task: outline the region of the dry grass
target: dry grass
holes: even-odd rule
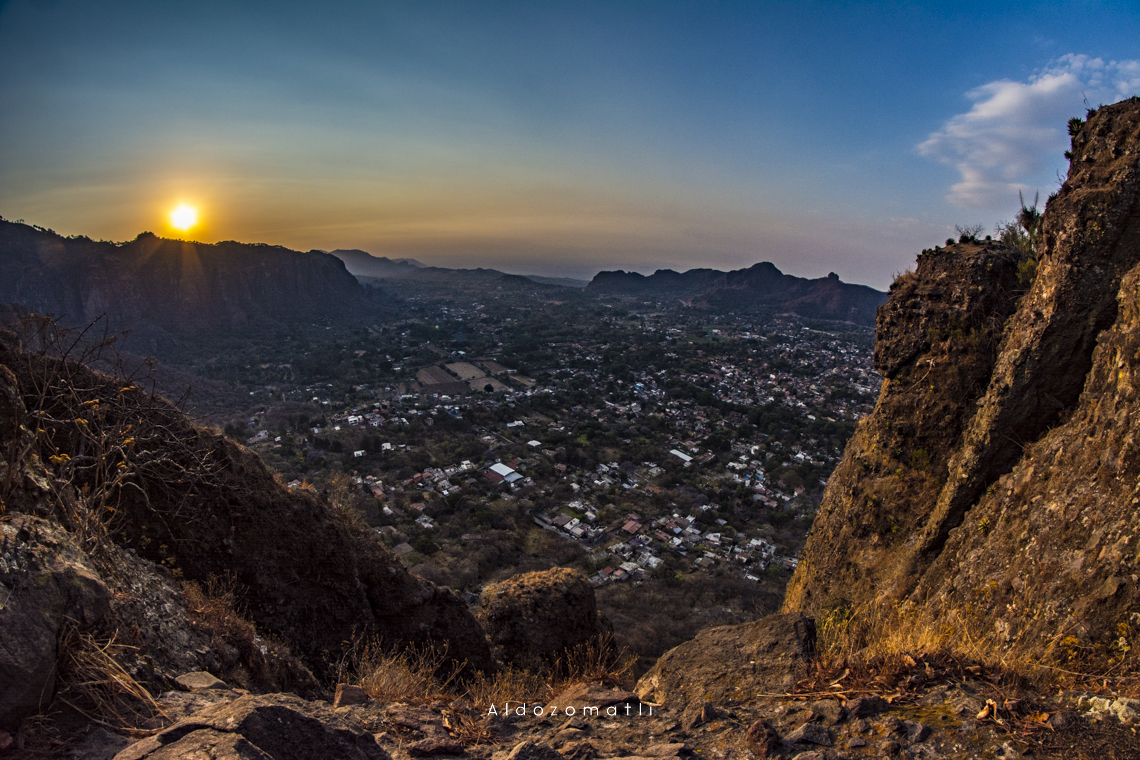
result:
[[[1095,668],[1085,662],[1083,668],[1079,654],[1070,647],[1074,639],[1058,632],[1045,642],[1025,636],[1015,636],[1008,640],[992,628],[985,630],[965,616],[957,613],[933,620],[912,607],[876,600],[853,609],[840,605],[823,612],[817,620],[817,661],[815,671],[801,683],[801,690],[826,692],[841,696],[875,694],[904,698],[923,684],[968,677],[984,679],[1003,688],[1030,686],[1041,694],[1060,689],[1077,689],[1122,695],[1140,694],[1140,672],[1134,658],[1120,657],[1107,666]]]
[[[124,651],[134,648],[116,644],[114,640],[99,641],[89,634],[81,632],[72,625],[64,625],[59,640],[59,657],[60,687],[57,698],[91,720],[119,731],[138,734],[150,733],[144,727],[153,727],[154,718],[165,714],[149,692],[123,668],[118,659]]]
[[[382,646],[378,641],[364,642],[356,641],[352,646],[340,666],[339,680],[354,683],[364,689],[371,698],[382,701],[401,701],[413,703],[425,703],[442,699],[451,700],[456,696],[456,683],[463,666],[458,664],[447,667],[447,647],[438,648],[432,645],[410,646],[402,650],[396,650]]]
[[[568,650],[551,665],[538,669],[527,669],[508,666],[491,675],[479,672],[461,677],[463,666],[447,666],[446,650],[428,645],[397,650],[386,648],[375,642],[355,642],[339,668],[339,680],[358,685],[375,700],[425,703],[441,700],[463,699],[477,706],[515,702],[543,701],[571,683],[591,682],[613,687],[631,688],[631,674],[636,658],[623,648],[617,648],[612,635],[603,635]],[[486,728],[469,727],[474,731],[482,731]]]
[[[501,738],[484,715],[477,715],[467,710],[445,714],[442,722],[453,738],[466,746],[498,744]]]
[[[325,489],[325,496],[331,513],[338,521],[354,532],[359,533],[369,532],[370,528],[359,505],[359,489],[353,484],[350,476],[343,473],[337,473],[330,478]],[[304,481],[301,487],[315,492],[316,488]]]
[[[556,675],[556,680],[563,683],[584,682],[598,683],[615,688],[632,688],[632,672],[638,658],[623,647],[618,647],[613,633],[606,633],[595,637],[589,641],[567,650],[555,665],[553,671]]]
[[[903,288],[911,285],[917,282],[918,276],[915,270],[909,268],[904,271],[895,273],[889,289],[893,291],[897,288]]]
[[[529,670],[518,669],[510,666],[490,676],[480,673],[471,678],[466,685],[465,697],[476,706],[480,707],[507,702],[541,702],[554,694],[553,685],[548,675]]]
[[[183,584],[183,596],[190,621],[193,626],[210,634],[212,639],[253,640],[256,634],[254,626],[239,610],[239,605],[236,578],[232,575],[210,576],[204,588],[196,582],[187,582]],[[217,646],[220,642],[216,640],[212,642]]]

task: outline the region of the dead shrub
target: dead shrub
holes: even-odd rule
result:
[[[486,715],[477,715],[468,710],[463,710],[444,715],[443,722],[445,727],[454,738],[465,746],[498,744],[502,738],[492,727]]]
[[[137,734],[149,733],[144,727],[153,725],[154,719],[165,714],[147,689],[125,670],[118,658],[124,652],[135,648],[117,644],[113,638],[101,642],[88,633],[80,632],[74,625],[66,624],[61,631],[58,644],[58,661],[60,684],[57,699],[94,721],[120,731]]]
[[[899,288],[905,288],[918,282],[918,276],[915,270],[909,268],[901,272],[896,272],[890,285],[889,290],[893,291]]]
[[[487,706],[507,702],[541,702],[550,697],[554,692],[549,678],[532,670],[517,669],[511,665],[493,674],[476,673],[467,683],[464,696],[479,709],[486,710]]]
[[[585,682],[598,683],[613,688],[628,688],[632,686],[631,674],[638,659],[626,647],[619,647],[612,632],[596,635],[588,641],[566,650],[556,663],[553,670],[557,681],[562,683]]]
[[[448,663],[446,646],[438,647],[431,644],[417,646],[413,645],[399,650],[385,647],[378,641],[356,640],[351,646],[338,668],[338,680],[359,685],[373,699],[383,701],[401,701],[415,703],[424,703],[442,699],[452,700],[456,695],[457,679],[465,664]]]

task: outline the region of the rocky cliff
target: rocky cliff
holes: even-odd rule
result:
[[[14,302],[34,311],[54,314],[67,324],[85,324],[105,314],[117,327],[156,327],[178,336],[204,330],[227,330],[262,327],[274,322],[365,313],[377,308],[338,258],[318,251],[300,252],[281,247],[224,242],[212,245],[165,239],[146,232],[128,243],[97,242],[83,237],[65,238],[50,231],[0,220],[0,302]]]
[[[954,620],[1001,646],[1019,645],[1041,653],[1057,652],[1061,644],[1103,662],[1127,648],[1140,623],[1135,618],[1138,556],[1134,531],[1140,458],[1135,433],[1139,401],[1135,381],[1140,343],[1140,99],[1134,98],[1094,111],[1073,137],[1071,168],[1062,188],[1046,205],[1037,276],[1025,294],[1015,289],[1014,253],[995,244],[953,246],[924,253],[914,274],[899,279],[877,317],[876,368],[886,377],[875,412],[860,425],[831,481],[785,602],[785,609],[817,612],[833,604],[906,600],[930,620]]]

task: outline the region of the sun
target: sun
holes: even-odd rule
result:
[[[170,214],[170,222],[172,227],[181,231],[186,231],[195,226],[198,222],[198,212],[195,207],[184,204],[179,204]]]

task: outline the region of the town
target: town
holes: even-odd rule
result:
[[[560,565],[578,568],[596,585],[603,608],[612,596],[628,609],[631,595],[705,578],[737,604],[709,603],[730,623],[777,597],[795,566],[826,482],[858,420],[872,409],[880,380],[871,367],[872,330],[848,324],[813,322],[792,315],[720,314],[679,302],[592,297],[563,287],[485,294],[469,301],[450,291],[412,293],[404,305],[408,317],[394,324],[359,329],[351,337],[315,326],[307,337],[285,336],[255,364],[222,356],[205,368],[241,387],[247,400],[225,430],[258,451],[291,487],[329,490],[343,482],[342,495],[412,571],[475,599],[482,585],[517,572]]]

